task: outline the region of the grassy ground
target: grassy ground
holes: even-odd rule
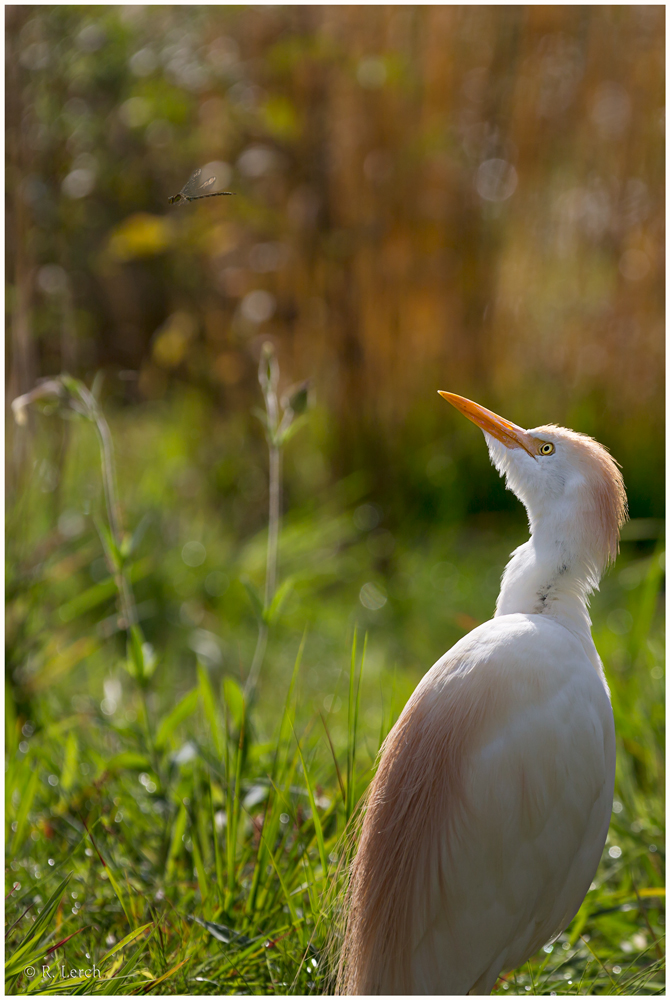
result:
[[[390,530],[361,476],[328,486],[314,428],[288,450],[290,504],[279,549],[283,602],[265,615],[270,637],[256,697],[250,706],[242,691],[258,636],[267,533],[260,525],[266,496],[261,466],[240,457],[241,430],[197,432],[198,417],[175,409],[172,416],[116,417],[113,424],[128,524],[149,516],[132,552],[119,557],[136,599],[143,648],[127,650],[116,612],[117,589],[100,541],[89,514],[99,492],[99,469],[92,428],[76,423],[55,446],[40,423],[36,464],[9,513],[7,740],[7,989],[9,993],[304,994],[329,991],[323,947],[332,920],[327,891],[343,861],[342,834],[369,780],[378,746],[422,672],[455,640],[491,614],[506,553],[524,537],[520,521],[472,522],[446,528]],[[598,874],[576,918],[557,942],[496,985],[496,994],[652,995],[664,992],[663,638],[659,599],[663,555],[653,526],[634,523],[619,560],[593,601],[594,634],[611,686],[618,740],[617,782],[611,828]]]

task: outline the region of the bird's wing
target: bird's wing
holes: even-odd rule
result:
[[[463,995],[470,991],[489,992],[500,969],[519,964],[568,923],[586,894],[600,857],[610,816],[614,771],[614,739],[611,706],[603,683],[578,639],[553,619],[516,614],[497,618],[472,631],[435,665],[421,681],[387,739],[370,792],[348,896],[349,917],[342,952],[339,992]]]
[[[429,724],[469,730],[455,762],[448,754],[444,765],[458,768],[459,778],[447,810],[431,833],[436,846],[423,915],[423,932],[414,945],[412,965],[423,992],[433,993],[457,969],[461,980],[455,992],[466,992],[478,982],[490,991],[500,970],[518,966],[568,924],[587,892],[601,856],[610,817],[614,775],[614,732],[610,703],[602,683],[578,640],[560,624],[540,616],[513,615],[495,619],[466,637],[422,682],[420,696],[434,707]]]

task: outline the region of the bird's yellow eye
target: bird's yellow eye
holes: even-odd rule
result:
[[[539,453],[542,455],[549,455],[553,453],[555,449],[553,444],[549,442],[544,442],[539,448]]]

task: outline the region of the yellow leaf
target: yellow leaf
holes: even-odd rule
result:
[[[155,333],[153,344],[153,358],[160,367],[169,369],[177,367],[185,357],[189,342],[194,336],[197,331],[197,325],[195,319],[190,313],[180,310],[171,315],[159,330]]]
[[[261,112],[268,130],[279,138],[288,139],[297,137],[300,132],[300,122],[297,110],[290,100],[286,96],[276,95],[267,100],[263,106]]]
[[[110,235],[108,249],[112,257],[120,261],[127,261],[140,257],[147,257],[162,253],[167,250],[172,243],[173,235],[173,228],[169,219],[144,213],[137,213],[125,219]]]

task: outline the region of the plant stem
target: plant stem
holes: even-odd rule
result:
[[[249,701],[253,697],[266,650],[269,630],[270,614],[277,587],[279,538],[281,525],[281,499],[283,447],[288,438],[296,413],[301,416],[307,407],[309,383],[305,382],[295,387],[293,392],[282,399],[280,408],[277,392],[280,370],[273,345],[268,342],[263,345],[258,376],[265,402],[265,414],[263,420],[269,452],[269,501],[265,588],[262,613],[254,655],[245,687],[245,696]]]
[[[105,418],[96,405],[92,412],[100,442],[104,493],[111,533],[118,547],[121,543],[121,536],[117,496],[116,479],[111,433]]]
[[[56,399],[94,424],[99,439],[103,487],[109,531],[117,553],[121,551],[122,541],[112,437],[107,421],[94,395],[83,382],[64,373],[52,379],[46,379],[29,392],[13,401],[12,408],[18,423],[24,423],[26,406],[42,399]],[[131,629],[138,627],[135,599],[127,570],[117,555],[110,567],[118,592],[120,608],[119,625],[128,635],[129,642]],[[144,679],[137,677],[141,684]]]
[[[122,542],[112,437],[106,419],[92,396],[90,396],[89,404],[98,435],[100,446],[103,487],[110,531],[116,547],[120,550]],[[114,576],[119,596],[121,608],[122,626],[126,631],[137,624],[136,606],[132,589],[126,569],[123,567],[115,571]]]
[[[257,641],[253,659],[244,689],[244,695],[248,704],[253,698],[258,678],[262,665],[267,644],[268,634],[268,626],[264,621],[259,627]]]
[[[269,507],[264,610],[266,614],[270,608],[276,587],[278,559],[278,547],[280,527],[280,511],[282,452],[281,444],[269,440]],[[254,655],[245,686],[245,698],[249,701],[253,698],[266,650],[269,631],[267,621],[263,620],[260,625]],[[271,409],[268,405],[268,416]]]
[[[268,610],[272,602],[276,587],[278,556],[278,546],[280,526],[280,508],[282,457],[281,444],[271,443],[269,447],[269,513],[265,597],[264,608]]]
[[[259,379],[264,397],[266,412],[266,436],[269,452],[269,501],[265,588],[263,608],[263,619],[260,623],[255,651],[244,691],[247,702],[253,698],[266,650],[269,630],[267,617],[276,589],[280,524],[280,510],[282,455],[282,435],[286,414],[280,424],[277,391],[279,368],[273,347],[268,343],[264,348],[259,369]]]
[[[84,404],[89,418],[95,426],[99,440],[103,489],[109,529],[117,551],[121,551],[122,535],[112,435],[107,421],[95,397],[84,384],[75,381],[77,393]],[[131,642],[131,629],[136,628],[139,634],[139,643],[142,648],[143,637],[138,621],[134,595],[125,561],[120,565],[114,565],[113,574],[119,597],[120,610],[119,627],[126,632],[129,647]],[[143,712],[144,725],[153,765],[161,786],[163,782],[155,749],[145,688],[144,657],[143,652],[140,656],[141,664],[137,665],[138,674],[137,679]]]

